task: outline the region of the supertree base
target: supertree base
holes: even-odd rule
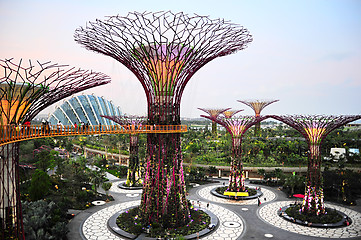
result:
[[[309,227],[326,228],[338,228],[348,226],[352,224],[352,220],[345,213],[329,208],[325,208],[325,214],[320,215],[316,216],[315,214],[309,213],[303,213],[301,210],[303,205],[299,204],[291,204],[283,207],[278,210],[278,215],[284,218],[284,219],[293,223]]]
[[[232,200],[250,200],[255,199],[262,196],[263,194],[261,190],[250,188],[246,187],[245,191],[243,192],[234,192],[226,191],[227,187],[216,187],[211,190],[211,194],[217,197]]]

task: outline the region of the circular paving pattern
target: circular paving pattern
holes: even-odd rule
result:
[[[212,186],[205,187],[201,189],[197,192],[199,196],[210,201],[222,203],[227,204],[248,205],[254,205],[258,204],[258,202],[257,198],[250,200],[232,200],[221,198],[215,196],[210,193],[211,190],[216,187],[222,186],[224,185],[210,185]],[[272,191],[265,189],[267,188],[262,187],[262,189],[263,195],[260,197],[262,204],[266,202],[272,201],[276,196]],[[250,186],[254,187],[255,186],[249,185],[246,186]],[[266,198],[266,200],[263,199]]]
[[[231,228],[235,228],[240,227],[240,223],[236,222],[225,222],[222,224],[226,227]]]
[[[110,217],[116,213],[123,210],[140,204],[140,200],[116,204],[100,210],[94,213],[85,220],[82,227],[82,232],[85,238],[86,239],[93,240],[110,239],[108,240],[122,239],[110,231],[107,226],[107,222]],[[208,208],[208,210],[215,214],[218,218],[220,222],[219,227],[211,234],[201,239],[215,240],[220,239],[238,239],[242,234],[244,230],[244,226],[243,221],[240,216],[237,215],[231,211],[215,204],[211,204]],[[203,201],[202,205],[204,206],[207,204]]]
[[[126,194],[127,197],[131,197],[132,198],[137,197],[141,194],[135,193],[130,193]]]
[[[98,201],[93,201],[92,204],[96,206],[104,205],[106,202],[101,200],[96,200]]]
[[[287,231],[303,235],[311,236],[315,237],[334,238],[348,238],[361,237],[361,214],[353,210],[343,207],[331,204],[325,204],[326,207],[333,208],[339,211],[344,213],[353,220],[350,226],[338,228],[316,228],[298,225],[288,221],[279,216],[278,216],[277,212],[280,208],[288,205],[294,202],[292,201],[280,201],[278,202],[270,203],[263,206],[259,209],[258,213],[260,218],[266,222],[272,225]]]
[[[123,189],[118,187],[119,184],[123,182],[126,182],[124,181],[116,181],[115,183],[114,181],[109,191],[111,192],[127,194],[133,194],[138,193],[138,194],[142,193],[142,189],[133,190]]]

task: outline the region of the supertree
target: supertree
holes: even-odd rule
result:
[[[259,117],[261,113],[262,110],[267,106],[271,104],[280,101],[278,100],[238,100],[238,102],[240,102],[250,107],[254,110],[256,118],[257,117]],[[260,134],[260,122],[259,122],[255,125],[254,134],[255,132],[255,136],[259,136]]]
[[[127,187],[132,187],[141,185],[140,168],[140,164],[138,155],[139,143],[139,133],[129,133],[130,138],[129,147],[129,163],[126,183],[125,183]],[[100,115],[121,125],[131,125],[134,130],[145,124],[147,121],[146,117],[140,116],[104,116]]]
[[[307,181],[305,189],[305,196],[302,205],[302,212],[307,214],[316,215],[324,214],[325,212],[321,172],[321,162],[320,147],[323,141],[329,133],[343,125],[361,118],[361,115],[336,116],[310,115],[292,115],[280,116],[272,115],[271,117],[285,123],[295,129],[303,135],[307,142],[309,149],[308,162]]]
[[[202,115],[200,116],[209,119],[221,125],[228,131],[232,138],[232,157],[228,188],[227,188],[226,192],[241,192],[245,191],[245,184],[244,179],[243,164],[241,156],[242,154],[242,146],[241,146],[243,134],[252,126],[257,123],[267,118],[266,116],[261,116],[257,117],[253,116],[235,116],[240,110],[231,111],[227,109],[228,110],[220,111],[221,113],[217,115],[207,115],[209,116]],[[202,111],[204,109],[198,108]]]
[[[21,59],[18,63],[14,63],[12,59],[0,60],[0,94],[1,102],[0,106],[1,116],[1,130],[5,130],[10,125],[18,126],[20,124],[31,120],[41,111],[50,105],[62,99],[80,91],[110,82],[110,78],[106,75],[89,71],[85,71],[80,69],[70,68],[65,65],[54,64],[49,62],[43,63],[37,62],[34,64],[29,60],[28,64],[23,64]],[[1,226],[0,235],[0,239],[25,239],[25,234],[23,230],[19,183],[19,143],[10,143],[0,147],[0,222]]]
[[[224,109],[222,108],[198,108],[198,109],[203,111],[207,113],[210,117],[215,118],[220,114],[226,111],[231,109],[229,108]],[[216,122],[212,120],[212,125],[211,130],[212,128],[212,135],[215,136],[217,135],[217,124]]]
[[[180,125],[180,103],[185,86],[194,74],[207,63],[216,58],[237,52],[246,48],[247,44],[253,40],[248,30],[239,25],[233,24],[220,19],[212,20],[208,17],[195,15],[191,17],[182,13],[173,13],[169,11],[153,13],[129,13],[126,17],[114,16],[103,21],[99,20],[89,23],[87,27],[76,29],[75,40],[90,50],[112,57],[124,65],[133,72],[141,83],[146,93],[148,108],[148,124],[165,125]],[[146,166],[142,197],[140,208],[140,215],[144,224],[158,222],[165,227],[184,225],[190,221],[189,210],[185,195],[185,191],[180,142],[180,134],[148,134],[147,141],[147,152],[148,158]]]

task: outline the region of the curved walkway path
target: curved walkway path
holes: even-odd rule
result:
[[[282,207],[289,205],[295,201],[279,201],[272,203],[268,204],[259,209],[258,214],[261,219],[268,223],[281,229],[299,234],[304,235],[315,237],[334,238],[346,238],[361,237],[361,215],[360,213],[347,208],[331,204],[325,204],[327,207],[335,209],[344,213],[352,219],[352,224],[346,227],[338,228],[319,228],[302,226],[288,221],[283,218],[277,215],[277,211]]]
[[[116,213],[130,207],[136,206],[140,204],[139,200],[134,201],[117,204],[103,209],[98,211],[93,214],[83,223],[82,230],[83,234],[86,239],[92,240],[111,239],[109,240],[118,239],[123,239],[110,231],[107,226],[107,222],[110,217]],[[209,206],[208,210],[214,213],[219,218],[220,222],[219,227],[210,236],[206,236],[204,239],[216,240],[217,239],[237,239],[242,234],[244,227],[243,222],[240,217],[231,211],[218,205]],[[203,203],[204,206],[207,203]]]
[[[262,202],[261,206],[257,206],[257,199],[242,201],[237,201],[218,198],[211,194],[209,190],[222,185],[218,183],[209,185],[199,186],[190,189],[188,197],[195,206],[206,207],[209,202],[209,210],[219,217],[220,223],[216,231],[202,239],[220,240],[223,239],[240,239],[244,240],[265,239],[280,239],[305,240],[320,239],[361,239],[361,218],[360,207],[356,206],[348,208],[332,204],[325,204],[329,207],[332,207],[345,213],[352,219],[353,223],[347,227],[332,229],[325,229],[302,226],[287,221],[277,215],[277,210],[282,207],[294,202],[287,199],[284,193],[274,188],[261,186],[264,195],[260,198]],[[92,240],[111,239],[122,239],[110,231],[107,226],[107,222],[110,217],[117,212],[130,207],[135,206],[140,204],[141,190],[127,190],[116,187],[121,181],[114,181],[110,191],[116,200],[101,206],[96,206],[88,209],[77,215],[70,223],[70,234],[68,234],[69,240],[87,239]]]

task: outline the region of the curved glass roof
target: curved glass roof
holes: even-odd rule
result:
[[[115,106],[112,102],[107,100],[102,97],[91,95],[80,95],[64,101],[64,103],[53,112],[48,119],[50,124],[54,125],[61,121],[62,124],[67,125],[74,125],[75,123],[79,125],[80,122],[89,123],[89,125],[115,125],[116,123],[105,118],[100,117],[100,115],[120,116],[121,112],[120,108]]]

